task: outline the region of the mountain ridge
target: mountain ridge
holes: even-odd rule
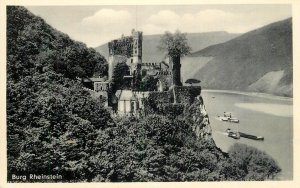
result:
[[[190,58],[209,57],[211,58],[200,70],[192,75],[187,75],[190,77],[194,77],[201,80],[203,87],[210,89],[224,89],[260,92],[286,96],[292,96],[292,22],[292,18],[287,19],[272,23],[257,29],[253,30],[226,42],[209,46],[199,51],[193,53],[189,56]],[[277,71],[283,71],[283,74],[271,74]],[[279,81],[276,83],[271,83],[275,78]],[[271,89],[268,84],[274,84]],[[269,79],[269,83],[265,81]]]
[[[187,33],[187,37],[190,47],[191,45],[192,51],[196,51],[202,49],[211,45],[216,44],[227,41],[236,37],[240,35],[241,34],[235,33],[229,33],[225,31],[215,31],[215,32],[193,33]],[[163,34],[154,34],[152,35],[144,35],[143,38],[143,48],[142,46],[143,52],[143,62],[148,62],[161,61],[166,58],[164,52],[158,50],[157,46],[159,45],[160,38]],[[100,53],[107,59],[108,57],[108,44],[106,43],[94,48],[96,49],[95,50]]]

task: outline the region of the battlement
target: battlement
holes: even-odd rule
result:
[[[125,56],[128,58],[132,57],[137,56],[141,58],[142,56],[142,47],[143,33],[139,31],[132,30],[132,35],[130,36],[122,36],[121,38],[113,40],[108,43],[109,52],[109,56],[120,55]]]
[[[112,40],[112,41],[108,43],[109,52],[109,56],[108,61],[109,67],[108,76],[109,80],[111,80],[113,76],[113,71],[116,65],[120,63],[126,62],[126,63],[129,67],[130,71],[130,75],[126,75],[131,77],[132,79],[132,85],[134,89],[138,84],[141,72],[142,56],[142,47],[143,33],[139,31],[132,30],[131,36],[123,36],[120,38],[116,40]]]
[[[126,56],[128,58],[132,56],[133,50],[133,37],[131,36],[129,37],[122,37],[121,39],[113,40],[112,41],[108,43],[109,52],[109,56],[119,55],[124,56]]]

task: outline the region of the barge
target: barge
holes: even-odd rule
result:
[[[233,131],[232,131],[229,127],[226,131],[228,135],[228,137],[230,137],[236,139],[240,139],[240,137],[246,138],[254,140],[258,140],[263,141],[264,139],[265,138],[261,136],[257,136],[244,133],[243,132]]]
[[[255,140],[259,140],[263,141],[264,139],[265,138],[261,136],[257,136],[244,133],[240,132],[239,131],[240,137],[242,137]]]

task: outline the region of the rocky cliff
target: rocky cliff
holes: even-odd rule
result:
[[[206,111],[203,99],[201,95],[197,96],[195,101],[194,102],[188,109],[186,115],[191,118],[191,122],[193,127],[193,131],[194,131],[198,139],[204,139],[208,140],[212,139],[212,130],[210,124],[209,117],[207,111]]]

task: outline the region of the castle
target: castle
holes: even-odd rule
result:
[[[123,36],[119,39],[113,40],[108,43],[109,52],[108,63],[108,78],[89,78],[83,79],[84,86],[88,86],[96,92],[100,98],[106,99],[106,106],[112,107],[114,112],[120,115],[135,115],[140,111],[145,109],[145,100],[150,97],[155,99],[155,103],[165,104],[192,103],[196,96],[200,95],[201,90],[201,86],[181,86],[180,76],[173,76],[174,72],[180,72],[180,67],[173,67],[172,62],[167,62],[163,61],[159,62],[143,62],[142,58],[142,54],[143,32],[132,30],[131,36]],[[130,84],[126,89],[118,87],[116,91],[112,91],[112,83],[114,76],[115,67],[121,63],[126,63],[129,70],[123,78],[125,80]],[[151,91],[147,91],[141,90],[140,82],[146,75],[151,76],[157,80],[156,88]]]

